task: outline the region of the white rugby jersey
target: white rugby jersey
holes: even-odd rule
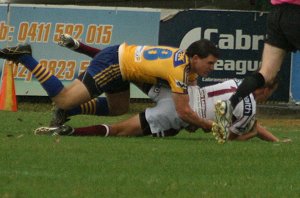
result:
[[[197,86],[192,86],[188,88],[189,94],[190,100],[191,100],[190,104],[193,110],[196,111],[199,116],[211,120],[215,120],[214,104],[219,100],[228,100],[236,90],[241,81],[235,80],[228,80],[218,84],[201,88]],[[256,102],[252,93],[250,95],[244,98],[236,107],[233,112],[232,124],[229,129],[232,132],[239,135],[249,132],[252,128],[255,122],[256,106]]]
[[[172,93],[170,89],[165,87],[153,86],[147,95],[158,104],[154,107],[146,109],[146,118],[152,132],[162,132],[171,128],[178,129],[188,126],[188,124],[183,121],[178,117],[172,97]],[[194,111],[199,115],[199,117],[215,120],[214,105],[218,100],[228,100],[236,90],[239,83],[237,80],[229,80],[222,83],[202,88],[198,86],[189,86],[188,91],[190,101],[189,104]],[[252,94],[250,94],[241,101],[233,111],[233,122],[229,129],[232,132],[239,135],[249,132],[252,128],[255,122],[256,106],[256,102]]]

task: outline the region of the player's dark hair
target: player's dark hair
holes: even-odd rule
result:
[[[217,58],[219,57],[219,52],[217,47],[210,41],[206,39],[203,39],[196,41],[191,44],[186,50],[186,55],[189,57],[194,57],[192,56],[197,55],[201,58],[205,58],[209,56],[210,55],[212,55]]]

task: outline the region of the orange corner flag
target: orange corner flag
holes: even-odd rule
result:
[[[0,110],[13,111],[17,111],[17,103],[15,90],[15,86],[14,82],[12,65],[6,64],[4,64],[2,72],[2,81],[0,95]]]

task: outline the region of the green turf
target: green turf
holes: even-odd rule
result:
[[[0,111],[0,197],[89,197],[300,197],[300,136],[298,127],[293,126],[269,125],[273,132],[280,137],[291,137],[294,141],[288,144],[263,142],[256,138],[247,142],[231,142],[220,146],[215,142],[210,134],[199,132],[192,134],[184,132],[175,137],[164,139],[157,139],[149,137],[129,138],[71,137],[34,136],[31,131],[38,126],[47,124],[50,118],[50,111],[41,112],[21,111],[14,113]],[[131,115],[114,118],[83,116],[72,119],[71,124],[75,126],[82,126],[88,124],[96,124],[100,121],[111,123],[125,118]]]

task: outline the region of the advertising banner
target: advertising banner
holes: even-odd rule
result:
[[[215,65],[214,70],[209,77],[203,78],[199,78],[199,85],[204,86],[223,81],[227,79],[234,78],[242,79],[246,76],[257,70],[260,66],[263,46],[266,29],[266,13],[238,11],[195,10],[190,10],[186,11],[181,11],[171,17],[161,20],[159,44],[173,46],[185,49],[194,41],[204,38],[212,41],[220,48],[220,57],[218,61]],[[281,83],[279,87],[271,100],[282,101],[289,101],[290,58],[290,55],[288,55],[280,72]]]
[[[158,45],[158,40],[160,13],[158,10],[151,9],[107,8],[75,6],[48,6],[26,5],[10,5],[8,16],[10,19],[10,24],[3,24],[10,29],[4,36],[6,37],[10,46],[20,43],[30,43],[33,50],[33,55],[37,60],[51,71],[66,85],[76,78],[89,64],[91,58],[62,47],[57,45],[60,35],[66,33],[71,35],[75,38],[89,45],[102,49],[108,46],[120,44],[124,42],[131,44],[145,44]],[[17,95],[46,95],[46,93],[41,87],[38,81],[34,79],[29,71],[19,64],[19,66],[14,66],[14,72],[17,91]],[[133,97],[141,94],[133,92]],[[8,61],[3,64],[13,64]]]
[[[291,81],[291,94],[292,98],[294,101],[299,103],[300,101],[300,77],[299,79],[300,73],[300,52],[298,51],[297,53],[293,53],[292,56],[292,64]]]
[[[7,35],[8,30],[9,32],[9,27],[7,25],[7,4],[0,4],[0,48],[5,47],[6,45]],[[0,77],[2,77],[2,66],[4,62],[3,59],[0,59]],[[1,86],[1,82],[0,80],[0,84]]]

